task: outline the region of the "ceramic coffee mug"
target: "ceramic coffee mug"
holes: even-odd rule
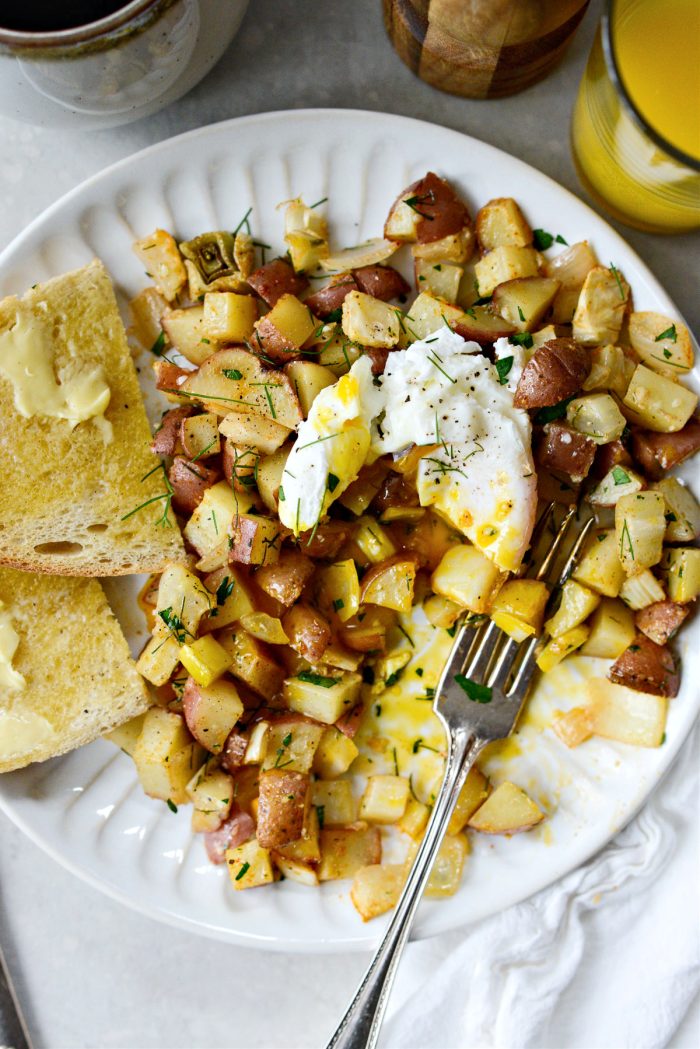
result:
[[[98,130],[126,123],[156,112],[191,89],[217,62],[238,30],[249,0],[132,0],[105,17],[74,28],[34,32],[3,28],[0,15],[0,113],[40,126]]]

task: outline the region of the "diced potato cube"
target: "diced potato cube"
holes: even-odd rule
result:
[[[360,588],[356,565],[352,558],[333,563],[318,570],[317,575],[323,606],[331,605],[341,622],[345,622],[357,613],[360,603]]]
[[[226,819],[232,806],[234,785],[232,776],[211,762],[207,762],[192,778],[186,787],[186,793],[196,809],[209,813],[215,813],[221,820]]]
[[[334,725],[324,731],[314,757],[313,769],[316,774],[327,779],[331,779],[341,775],[348,770],[359,753],[359,749],[353,740],[338,730]]]
[[[434,626],[450,629],[463,612],[462,606],[451,600],[438,594],[432,594],[423,603],[423,610],[429,623]]]
[[[297,394],[304,418],[307,418],[312,404],[319,392],[337,381],[337,377],[330,369],[312,361],[297,360],[286,365],[285,370]]]
[[[487,251],[505,245],[524,247],[533,244],[533,233],[514,198],[494,198],[478,211],[475,222],[477,235],[481,248]]]
[[[225,648],[232,660],[230,670],[232,675],[242,681],[265,699],[271,700],[277,697],[282,687],[285,674],[283,667],[278,663],[264,644],[239,627],[233,633],[223,632],[218,635],[219,642]]]
[[[170,301],[174,300],[186,282],[187,277],[185,267],[176,242],[171,234],[161,229],[156,229],[152,234],[134,242],[133,249],[148,274],[154,281],[159,291]]]
[[[434,241],[415,243],[410,250],[416,260],[420,259],[432,262],[439,262],[443,260],[454,263],[466,263],[473,254],[475,246],[475,239],[473,229],[468,225],[455,233],[447,235]]]
[[[204,296],[203,323],[204,333],[210,339],[222,342],[244,343],[252,336],[257,318],[257,304],[254,296],[225,292],[209,292]]]
[[[498,285],[513,279],[538,275],[538,254],[531,246],[501,245],[490,251],[475,264],[475,271],[479,293],[483,297],[491,295]]]
[[[180,652],[178,643],[174,637],[168,637],[164,639],[152,637],[142,652],[136,664],[137,670],[148,681],[157,686],[164,685],[172,675],[180,660]]]
[[[633,643],[636,632],[633,613],[621,601],[609,598],[603,598],[600,604],[593,614],[589,623],[590,633],[581,650],[581,654],[589,656],[616,659]]]
[[[328,725],[335,724],[339,717],[353,706],[358,698],[362,681],[361,674],[350,672],[336,678],[331,678],[320,675],[308,674],[304,680],[297,677],[288,678],[284,683],[283,695],[290,709]]]
[[[460,283],[464,272],[463,267],[443,261],[434,262],[418,258],[415,261],[415,271],[416,285],[419,291],[428,293],[442,299],[446,302],[452,304],[456,304]]]
[[[464,828],[475,811],[481,806],[488,796],[489,790],[488,781],[482,772],[475,766],[469,771],[464,785],[461,790],[447,828],[447,833],[453,835],[457,834]]]
[[[546,261],[545,270],[548,276],[558,279],[562,286],[553,304],[553,319],[555,324],[570,324],[572,319],[586,275],[597,265],[597,258],[586,241],[568,246],[555,257]]]
[[[580,561],[573,574],[573,578],[586,586],[607,597],[617,597],[626,576],[618,555],[618,544],[615,530],[597,531],[591,538]]]
[[[568,405],[566,412],[567,420],[575,430],[587,436],[597,444],[607,444],[621,436],[626,426],[626,421],[612,396],[606,393],[596,393],[573,399]]]
[[[539,325],[549,310],[560,287],[559,282],[547,277],[534,276],[513,279],[498,285],[493,292],[493,305],[499,315],[521,332],[528,332]]]
[[[235,685],[232,681],[220,678],[206,687],[189,678],[186,682],[182,693],[183,711],[189,730],[200,744],[213,753],[221,752],[229,735],[243,714],[243,705]]]
[[[318,363],[332,372],[336,377],[340,377],[348,372],[353,363],[364,353],[364,348],[354,344],[340,331],[337,336],[327,341],[318,356]]]
[[[225,859],[230,879],[235,890],[241,890],[271,883],[275,880],[269,850],[261,847],[255,838],[241,845],[226,850]]]
[[[598,265],[593,267],[587,274],[583,283],[572,321],[574,339],[586,346],[593,346],[616,342],[620,331],[629,300],[629,286],[617,270]]]
[[[668,700],[664,697],[641,692],[611,682],[606,679],[593,678],[586,682],[589,694],[593,734],[636,746],[657,747],[662,743],[666,722]]]
[[[666,542],[686,542],[693,541],[700,536],[700,506],[690,489],[675,477],[667,477],[652,485],[652,489],[659,492],[663,495],[666,506],[666,515],[667,527],[665,537]]]
[[[491,605],[490,616],[497,626],[518,642],[541,631],[545,607],[549,596],[546,585],[540,581],[529,579],[513,579],[507,581],[498,592]]]
[[[306,816],[306,820],[301,838],[286,845],[278,847],[275,851],[276,858],[279,854],[287,859],[304,864],[318,864],[321,858],[319,820],[316,808],[309,806]]]
[[[103,738],[107,739],[116,745],[127,755],[132,756],[136,747],[137,742],[142,730],[146,714],[145,712],[104,734]]]
[[[201,459],[218,454],[221,449],[221,445],[219,432],[218,417],[210,413],[205,413],[198,415],[192,416],[183,420],[181,430],[181,439],[186,456],[191,459]]]
[[[355,805],[350,780],[338,780],[331,782],[317,781],[311,786],[311,802],[319,812],[319,821],[326,827],[349,824],[355,820]]]
[[[439,898],[453,896],[458,889],[461,882],[465,860],[469,852],[469,844],[465,835],[460,833],[455,835],[447,834],[443,839],[434,862],[425,892],[426,897]]]
[[[462,607],[479,614],[487,612],[494,595],[497,584],[501,578],[500,570],[476,547],[467,545],[458,545],[447,550],[431,577],[431,584],[434,591],[452,600]]]
[[[253,605],[246,581],[240,571],[234,565],[219,569],[207,576],[204,581],[207,588],[213,595],[212,606],[208,615],[201,620],[199,629],[200,633],[210,633],[239,621],[245,616],[253,611]]]
[[[234,493],[227,482],[221,481],[206,489],[201,502],[189,519],[184,529],[184,535],[189,544],[202,556],[222,545],[227,548],[227,529],[236,512],[246,513],[254,503],[252,494],[242,492]]]
[[[653,370],[674,381],[691,371],[694,363],[694,350],[688,330],[684,325],[662,314],[649,311],[631,313],[629,320],[629,337],[631,345],[643,363]]]
[[[666,529],[664,497],[659,493],[652,490],[622,497],[617,503],[615,509],[615,527],[619,558],[627,575],[635,575],[643,569],[657,564],[661,558],[663,541]]]
[[[695,600],[700,594],[700,549],[686,547],[664,550],[661,567],[667,583],[668,597],[676,603],[683,604]]]
[[[199,365],[209,357],[217,349],[217,345],[206,334],[204,327],[204,319],[203,306],[198,305],[182,309],[171,309],[165,312],[161,319],[162,327],[173,347],[188,360],[195,365]]]
[[[245,564],[257,565],[272,564],[278,561],[283,532],[279,522],[271,518],[243,513],[239,513],[234,517],[231,532],[231,543],[228,560]]]
[[[642,490],[645,486],[645,481],[643,477],[631,468],[616,465],[609,471],[587,497],[589,502],[595,506],[614,507],[620,498],[624,495],[630,495]]]
[[[468,826],[485,833],[504,834],[512,834],[527,830],[544,820],[544,814],[536,803],[520,788],[508,780],[499,785],[468,821]]]
[[[156,352],[157,344],[162,341],[162,327],[161,318],[168,308],[167,302],[154,287],[146,287],[129,302],[129,309],[132,320],[132,327],[128,333],[133,334],[144,348]]]
[[[351,877],[362,867],[381,862],[381,838],[379,828],[361,825],[350,828],[333,828],[325,829],[320,833],[321,851],[321,861],[318,873],[320,882]]]
[[[271,854],[275,865],[283,876],[292,881],[309,886],[317,886],[319,883],[318,876],[315,867],[310,864],[300,862],[296,860],[287,858],[277,851],[273,850]]]
[[[398,822],[398,829],[407,834],[413,839],[417,841],[421,840],[429,818],[430,810],[429,806],[421,802],[414,798],[409,798],[404,813]]]
[[[550,636],[555,638],[569,631],[583,622],[596,608],[600,602],[600,595],[574,580],[570,579],[565,582],[561,592],[561,599],[558,610],[546,623],[545,627]]]
[[[219,431],[236,445],[255,448],[266,456],[276,451],[289,436],[291,431],[270,418],[258,414],[233,411],[220,420]]]
[[[627,578],[623,584],[620,593],[620,597],[630,609],[638,610],[663,600],[666,596],[662,585],[649,569],[645,569],[640,572]]]
[[[552,727],[557,736],[564,742],[567,747],[573,748],[590,738],[593,733],[593,722],[590,708],[578,706],[573,708],[567,712],[558,716],[552,723]]]
[[[280,492],[282,476],[291,448],[291,444],[285,444],[272,454],[260,459],[257,468],[257,484],[259,493],[268,511],[274,514],[278,513],[278,502],[281,497]]]
[[[319,324],[307,306],[294,295],[285,292],[276,302],[270,311],[256,323],[255,328],[259,340],[267,350],[272,349],[274,358],[279,354],[293,354],[301,348],[313,334]]]
[[[203,755],[202,748],[193,742],[182,717],[159,707],[152,707],[146,713],[142,730],[133,752],[133,758],[141,784],[145,793],[152,797],[178,804],[185,804],[189,800],[185,788],[201,764]]]
[[[355,873],[350,894],[353,905],[365,922],[393,908],[398,900],[406,877],[406,871],[403,864],[372,864],[361,868]]]
[[[230,655],[214,637],[207,635],[190,643],[182,645],[179,653],[181,662],[199,685],[208,686],[229,669],[232,662]]]
[[[404,555],[397,555],[382,562],[378,563],[363,576],[361,590],[361,602],[367,604],[373,604],[403,612],[409,612],[413,604],[414,585],[417,568],[416,560]]]
[[[252,612],[241,617],[241,625],[250,635],[270,644],[289,644],[289,639],[284,630],[280,619],[263,612]]]
[[[635,369],[623,401],[631,419],[640,425],[657,432],[676,432],[682,429],[691,417],[698,403],[698,395],[687,388],[639,364]]]
[[[211,596],[196,575],[180,564],[168,564],[162,574],[159,583],[153,632],[154,637],[163,639],[173,637],[180,643],[195,637],[202,617],[211,607]]]
[[[315,268],[321,260],[328,255],[328,235],[327,222],[321,213],[305,205],[300,197],[288,202],[285,212],[285,240],[289,248],[290,258],[295,271],[299,272]]]
[[[442,299],[422,290],[414,301],[405,317],[405,325],[408,336],[414,339],[424,339],[446,325],[452,327],[465,317],[462,308],[451,305]]]
[[[375,775],[368,777],[366,789],[360,801],[359,818],[372,822],[381,823],[396,823],[404,814],[410,791],[409,782],[404,778],[394,775]]]
[[[311,770],[316,753],[325,731],[323,726],[300,720],[285,719],[281,721],[272,723],[268,731],[266,752],[262,765],[262,771],[278,768],[296,772],[307,773]]]
[[[399,317],[395,308],[373,297],[358,291],[351,291],[344,300],[342,310],[342,331],[352,341],[368,347],[393,347],[398,343],[400,332]]]
[[[393,556],[396,552],[396,548],[387,531],[373,518],[364,516],[359,518],[353,535],[354,541],[368,560],[374,565]]]
[[[548,672],[570,654],[585,643],[589,635],[589,627],[581,624],[551,639],[537,656],[537,665],[544,674]]]

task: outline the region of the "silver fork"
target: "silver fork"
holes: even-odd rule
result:
[[[328,1045],[328,1049],[373,1049],[377,1042],[391,987],[431,868],[462,787],[481,750],[490,742],[507,737],[514,728],[533,679],[538,636],[519,643],[507,637],[492,621],[479,628],[463,626],[457,635],[450,655],[435,691],[433,706],[446,731],[447,749],[445,775],[421,844],[386,932],[347,1011]],[[578,508],[571,507],[551,543],[534,578],[548,582]],[[569,576],[594,521],[591,517],[580,530],[556,581],[550,600],[550,608],[556,598],[557,591]],[[491,699],[485,702],[471,702],[462,686],[455,681],[455,674],[462,674],[473,682],[489,686]],[[554,513],[554,504],[550,504],[538,522],[530,550],[536,549]]]

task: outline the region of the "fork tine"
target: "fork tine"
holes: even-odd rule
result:
[[[508,693],[509,696],[524,695],[528,689],[536,668],[535,650],[542,637],[536,637],[527,642],[523,652],[522,659]],[[595,519],[591,516],[585,523],[575,541],[552,591],[551,601],[569,577],[574,567],[583,546],[589,534],[595,523]],[[571,520],[576,511],[574,507],[567,515],[554,540],[553,545],[559,548],[567,531]],[[541,578],[542,568],[538,573],[538,578]],[[549,558],[550,568],[553,559]]]
[[[542,580],[547,576],[555,560],[562,543],[577,512],[577,507],[573,505],[566,515],[547,552],[536,574],[535,579]]]
[[[521,647],[521,643],[509,638],[499,654],[496,664],[489,677],[488,683],[490,687],[498,689],[503,689],[519,652]]]
[[[469,658],[463,672],[468,677],[474,680],[479,681],[484,679],[495,650],[503,635],[495,623],[491,620],[486,627],[482,627],[481,635],[476,638],[474,653],[469,653]]]

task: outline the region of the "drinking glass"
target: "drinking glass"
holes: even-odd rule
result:
[[[608,0],[575,104],[572,125],[572,151],[579,176],[586,189],[605,210],[623,222],[648,232],[682,232],[700,228],[700,0]]]

